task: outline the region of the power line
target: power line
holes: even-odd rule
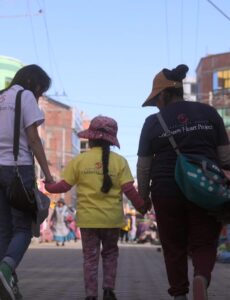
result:
[[[122,108],[126,108],[131,109],[129,108],[136,109],[142,107],[140,106],[141,107],[136,106],[132,106],[118,105],[109,104],[101,103],[90,102],[84,101],[76,101],[77,103],[81,103],[86,104],[102,106],[107,107]]]
[[[53,67],[52,62],[52,58],[51,60],[52,55],[51,51],[50,42],[49,33],[47,24],[46,20],[46,16],[45,18],[43,14],[43,19],[46,35],[47,47],[48,53],[48,57],[50,69],[52,75],[54,75]]]
[[[170,50],[169,35],[168,17],[167,4],[167,0],[165,0],[165,15],[166,31],[166,41],[167,57],[168,65],[170,65]]]
[[[59,84],[60,83],[63,90],[63,94],[66,94],[64,88],[64,87],[60,74],[55,57],[55,54],[52,45],[49,32],[48,25],[46,17],[46,13],[44,13],[43,16],[44,25],[46,34],[47,41],[48,53],[50,67],[52,74],[54,74],[52,66],[52,61],[54,66],[54,67],[56,71],[57,76],[59,80]],[[44,3],[43,5],[45,6],[45,1],[42,2]],[[40,4],[39,0],[38,3]]]
[[[95,102],[85,101],[80,101],[76,100],[73,102],[79,103],[93,105],[97,106],[110,107],[116,108],[133,109],[138,109],[142,106],[129,106],[121,105],[111,104]],[[67,99],[68,95],[66,93],[58,94],[60,93],[56,93],[54,94],[47,94],[47,96],[52,98],[53,97],[57,97],[57,98],[61,97],[62,99],[65,98]]]
[[[184,28],[183,23],[183,0],[181,0],[181,62],[183,62],[183,26]]]
[[[39,16],[43,14],[43,12],[40,8],[38,11],[39,12],[34,13],[30,13],[30,12],[25,14],[15,15],[0,15],[0,18],[2,19],[6,18],[4,19],[11,18],[24,18],[34,16]]]
[[[194,49],[195,53],[194,58],[195,58],[194,65],[195,65],[197,61],[198,49],[198,43],[199,27],[199,18],[200,6],[200,2],[201,1],[197,0],[196,18],[196,22],[195,37],[195,44],[194,42],[195,46]]]
[[[226,14],[217,6],[210,0],[206,0],[217,10],[226,18],[230,21],[230,17]]]
[[[38,53],[36,40],[35,35],[33,23],[31,11],[30,6],[30,0],[27,0],[27,6],[29,14],[30,19],[30,23],[32,35],[35,52],[35,54],[38,64],[39,62],[39,58]]]
[[[142,107],[140,106],[129,106],[117,105],[101,103],[96,102],[80,101],[76,100],[77,105],[79,103],[92,105],[106,107],[111,107],[119,109],[139,109]],[[211,94],[207,92],[205,93],[195,93],[194,95],[197,97],[201,96],[204,97],[209,97],[210,95]],[[186,98],[191,96],[191,94],[189,93],[185,93],[184,95],[186,99],[184,100],[190,100],[190,98]],[[48,95],[49,97],[56,96],[58,95]]]

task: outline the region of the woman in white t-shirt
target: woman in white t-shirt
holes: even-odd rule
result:
[[[50,88],[51,80],[44,70],[36,65],[28,65],[20,69],[15,75],[9,87],[0,91],[0,118],[1,122],[0,131],[0,246],[0,298],[10,300],[23,299],[18,290],[15,270],[22,259],[30,243],[32,235],[31,227],[32,223],[32,215],[15,209],[9,206],[8,195],[9,187],[14,175],[15,164],[13,152],[14,121],[15,113],[15,102],[18,91],[23,90],[21,97],[21,117],[19,147],[19,152],[17,164],[23,181],[26,187],[32,187],[34,180],[34,176],[33,155],[34,155],[44,174],[46,183],[54,181],[50,173],[45,153],[38,132],[37,127],[44,122],[44,116],[38,106],[38,100],[40,96]]]

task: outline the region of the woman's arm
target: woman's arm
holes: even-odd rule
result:
[[[147,211],[146,206],[144,201],[139,195],[133,185],[133,182],[129,182],[127,183],[122,185],[121,188],[122,191],[126,196],[132,203],[136,210],[138,210],[141,214],[145,214]]]
[[[36,123],[35,123],[30,126],[29,126],[25,129],[29,144],[35,157],[37,160],[45,176],[45,181],[48,182],[53,182],[53,178],[52,177],[49,169],[48,164],[44,150],[40,137],[39,137],[37,128]]]
[[[138,192],[139,194],[144,200],[149,198],[150,190],[150,174],[152,163],[153,158],[152,156],[142,157],[139,156],[138,158],[137,167],[137,174],[138,188]]]

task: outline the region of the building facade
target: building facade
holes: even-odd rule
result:
[[[88,129],[90,124],[90,120],[88,116],[83,112],[81,112],[82,128],[82,130],[84,130]],[[81,138],[80,139],[80,153],[85,152],[89,150],[89,141],[87,139]]]
[[[77,136],[77,132],[81,129],[81,121],[80,116],[75,109],[67,105],[46,96],[47,97],[41,97],[39,101],[39,105],[45,116],[45,123],[39,127],[39,134],[42,140],[51,172],[54,177],[54,179],[58,181],[61,177],[61,173],[63,169],[70,160],[75,156],[80,153],[80,141]],[[67,204],[76,205],[76,194],[74,188],[69,192],[61,195],[57,195],[54,197],[61,197],[65,200]],[[43,178],[43,175],[38,165],[37,170],[38,177]]]
[[[195,77],[185,77],[187,78],[183,80],[183,84],[184,96],[185,100],[194,101],[196,101],[197,88],[196,79]]]
[[[201,102],[210,104],[216,108],[223,119],[228,132],[230,132],[230,52],[225,53],[207,56],[201,59],[196,70],[197,76],[197,100]]]

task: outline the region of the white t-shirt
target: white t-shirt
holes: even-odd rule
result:
[[[0,94],[0,165],[10,166],[15,165],[13,153],[14,122],[15,112],[15,105],[16,95],[19,90],[24,89],[18,85],[14,85],[9,89],[2,94]],[[41,110],[39,109],[38,104],[32,92],[26,89],[22,94],[21,101],[21,114],[20,133],[19,146],[18,165],[31,165],[33,162],[32,158],[32,154],[28,146],[28,142],[26,134],[25,129],[35,123],[38,126],[44,122],[44,116]]]

